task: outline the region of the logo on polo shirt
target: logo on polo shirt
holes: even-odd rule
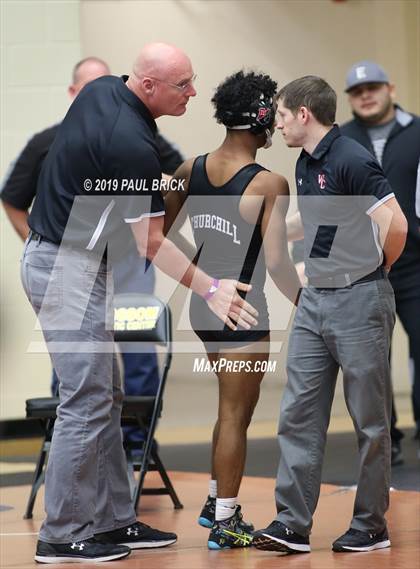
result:
[[[325,174],[321,173],[318,176],[318,183],[321,189],[325,189],[326,185],[326,178]]]
[[[300,178],[297,180],[299,186],[302,186],[303,180],[304,179]]]

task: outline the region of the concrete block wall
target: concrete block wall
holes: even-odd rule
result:
[[[80,0],[0,0],[1,39],[0,70],[1,89],[0,99],[0,177],[4,176],[9,166],[33,134],[61,120],[65,114],[70,102],[67,92],[73,66],[81,57],[80,30]],[[41,332],[33,332],[36,321],[32,310],[22,290],[19,274],[19,260],[23,245],[0,207],[0,252],[1,256],[0,287],[0,419],[25,416],[24,402],[27,397],[48,395],[51,369],[48,354],[26,354],[30,339],[41,338]]]

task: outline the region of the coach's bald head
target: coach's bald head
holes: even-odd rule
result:
[[[132,72],[126,84],[146,105],[155,118],[162,115],[171,115],[178,116],[184,114],[189,98],[197,94],[193,86],[194,74],[190,58],[179,48],[170,44],[158,42],[145,45],[134,63]]]

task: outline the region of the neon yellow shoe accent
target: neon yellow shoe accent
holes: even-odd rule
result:
[[[248,545],[252,544],[253,536],[249,534],[240,534],[233,532],[229,530],[223,529],[222,532],[223,533],[235,538],[236,538],[235,545]]]

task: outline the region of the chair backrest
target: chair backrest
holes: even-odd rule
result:
[[[130,293],[128,294],[116,294],[114,298],[114,337],[116,342],[148,342],[163,345],[169,348],[172,340],[171,334],[171,315],[168,306],[155,296],[150,294]]]

